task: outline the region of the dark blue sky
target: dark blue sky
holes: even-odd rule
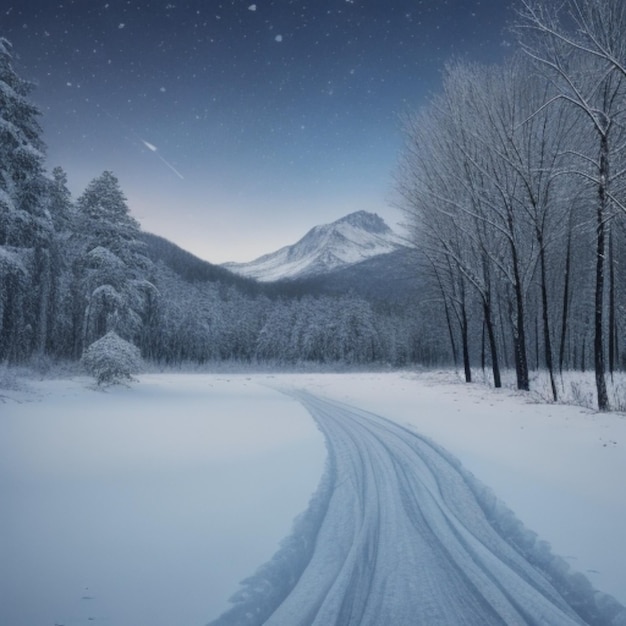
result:
[[[510,14],[507,0],[268,0],[246,1],[180,0],[7,0],[0,14],[0,34],[13,42],[18,72],[38,85],[33,98],[43,111],[44,138],[49,148],[49,167],[63,165],[76,196],[92,178],[109,168],[119,177],[133,214],[146,230],[165,236],[209,261],[248,260],[293,241],[315,224],[331,221],[359,208],[377,212],[391,223],[399,217],[389,206],[392,195],[392,172],[403,140],[398,115],[421,105],[430,92],[437,91],[444,61],[455,56],[484,62],[499,61],[509,50],[505,26]]]

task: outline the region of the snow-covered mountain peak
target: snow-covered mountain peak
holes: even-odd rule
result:
[[[378,215],[364,211],[360,211],[350,214],[330,224],[319,225],[313,228],[296,243],[247,263],[225,263],[224,267],[241,275],[263,281],[270,281],[321,274],[337,268],[348,266],[378,255],[392,252],[403,247],[401,240]]]
[[[376,214],[361,210],[350,214],[336,221],[331,226],[335,225],[339,226],[345,224],[358,228],[368,232],[380,234],[392,234],[392,231],[382,218]]]

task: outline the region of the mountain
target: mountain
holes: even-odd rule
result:
[[[330,224],[320,225],[313,228],[296,243],[260,257],[248,263],[226,263],[222,267],[243,276],[266,282],[318,276],[357,264],[377,256],[399,251],[406,248],[400,239],[378,215],[363,211],[359,211],[348,215]]]
[[[140,237],[146,246],[146,254],[155,264],[160,262],[187,282],[218,282],[226,286],[233,286],[245,293],[252,294],[262,293],[265,289],[255,281],[232,272],[221,266],[210,263],[197,257],[164,238],[147,232],[141,232]]]

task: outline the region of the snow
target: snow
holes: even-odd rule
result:
[[[389,253],[397,250],[403,246],[401,238],[390,229],[379,216],[363,211],[359,211],[348,215],[332,223],[314,227],[296,243],[260,257],[248,263],[227,263],[223,266],[236,273],[262,281],[272,281],[313,275],[337,268],[352,265],[378,255]]]
[[[16,250],[12,250],[5,246],[0,246],[0,275],[6,276],[11,273],[20,273],[24,275],[29,275],[23,261],[23,253],[21,254]]]
[[[2,391],[6,401],[0,405],[0,485],[4,512],[0,519],[3,565],[0,569],[0,623],[15,626],[86,623],[89,616],[108,620],[116,626],[201,624],[224,609],[238,582],[271,556],[287,533],[295,516],[304,510],[322,472],[324,457],[322,438],[304,410],[292,400],[241,377],[149,376],[132,388],[117,387],[103,393],[89,389],[89,380],[31,383],[37,395],[34,399],[24,392]],[[95,600],[80,600],[86,594]]]
[[[479,385],[452,383],[446,374],[440,382],[433,376],[372,374],[319,377],[303,386],[310,390],[360,407],[407,425],[441,445],[460,460],[477,478],[493,490],[525,525],[551,544],[554,553],[565,558],[573,568],[587,575],[597,588],[626,604],[626,543],[623,537],[623,521],[626,517],[626,498],[623,494],[622,478],[626,473],[626,417],[614,413],[600,414],[578,407],[529,403],[525,398],[505,390],[498,392]]]
[[[298,521],[298,532],[291,535],[271,561],[246,580],[233,608],[208,626],[232,626],[242,624],[288,626],[378,626],[382,624],[426,624],[434,626],[457,624],[493,625],[544,624],[567,626],[590,624],[617,626],[626,620],[626,609],[604,594],[595,592],[586,577],[571,573],[567,562],[553,554],[480,484],[439,446],[406,428],[373,413],[305,391],[291,391],[313,416],[326,438],[329,463],[314,503]]]
[[[88,252],[88,256],[94,265],[100,267],[120,268],[125,267],[124,262],[114,253],[109,250],[109,249],[102,246],[97,246]]]
[[[138,385],[93,392],[87,379],[30,382],[31,391],[0,391],[0,467],[0,486],[8,513],[0,518],[0,535],[6,543],[0,575],[0,624],[79,623],[78,616],[96,612],[116,624],[203,624],[223,611],[237,584],[273,555],[296,515],[303,511],[322,473],[325,452],[322,437],[303,407],[277,389],[301,389],[380,414],[431,438],[455,456],[513,510],[519,519],[600,589],[626,604],[626,545],[623,539],[623,521],[626,517],[623,478],[626,473],[626,419],[620,414],[599,414],[575,407],[529,403],[524,396],[456,382],[447,374],[363,373],[359,374],[143,375]]]

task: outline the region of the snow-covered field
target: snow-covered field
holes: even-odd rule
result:
[[[443,446],[489,487],[533,530],[598,588],[626,604],[626,543],[623,533],[626,505],[622,481],[626,473],[626,418],[619,414],[600,414],[574,407],[530,404],[521,396],[453,382],[448,374],[377,373],[371,374],[143,375],[138,385],[93,391],[87,379],[28,381],[29,390],[0,391],[0,491],[4,505],[0,523],[0,622],[17,626],[88,623],[89,617],[120,626],[141,624],[186,626],[205,623],[223,612],[238,583],[271,557],[290,530],[294,516],[303,511],[322,474],[325,456],[324,440],[302,405],[277,389],[299,388],[373,412],[412,428]]]

